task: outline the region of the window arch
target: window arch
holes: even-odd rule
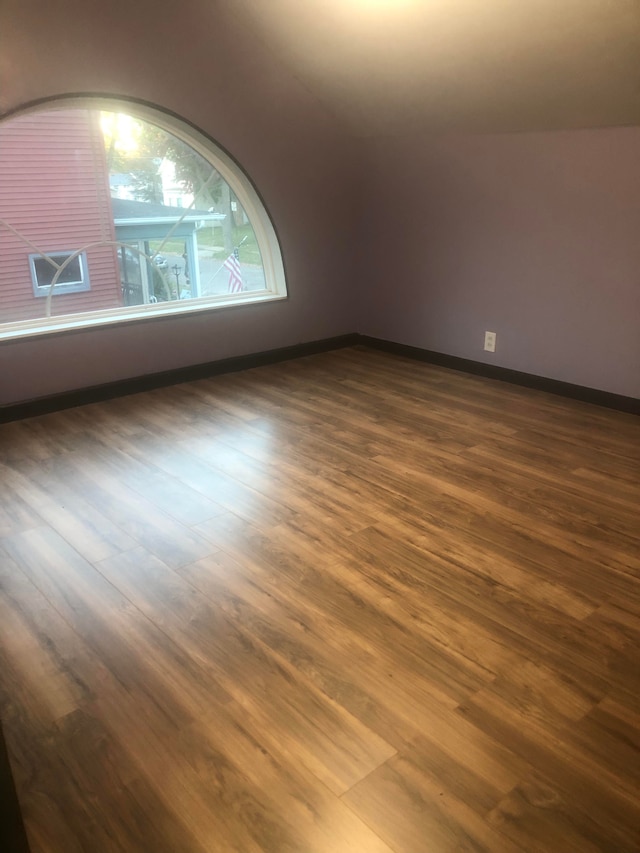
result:
[[[0,283],[0,337],[8,338],[262,302],[287,296],[282,258],[273,225],[253,185],[237,164],[205,135],[183,121],[156,108],[114,98],[76,97],[51,100],[0,121],[0,254],[4,271]]]

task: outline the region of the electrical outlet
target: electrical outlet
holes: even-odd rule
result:
[[[496,348],[496,338],[497,336],[495,332],[487,331],[485,333],[484,347],[484,351],[495,352]]]

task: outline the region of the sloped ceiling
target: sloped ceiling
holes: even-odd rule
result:
[[[403,133],[426,129],[497,130],[552,129],[596,126],[640,124],[640,0],[217,0],[259,36],[304,85],[357,136]]]

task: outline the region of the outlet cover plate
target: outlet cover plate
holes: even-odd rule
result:
[[[497,336],[495,332],[487,331],[485,332],[484,351],[495,352],[496,346],[496,338]]]

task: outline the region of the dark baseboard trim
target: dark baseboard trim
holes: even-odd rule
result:
[[[354,333],[336,337],[299,344],[263,352],[225,359],[132,378],[62,393],[6,406],[0,408],[0,424],[54,412],[83,405],[200,379],[299,358],[359,344],[359,335]]]
[[[530,388],[632,414],[640,415],[640,399],[630,397],[561,381],[441,353],[360,334],[358,343],[372,348],[432,364],[525,387]]]
[[[0,408],[0,424],[133,394],[181,383],[299,358],[351,346],[362,345],[428,363],[525,387],[530,388],[640,416],[640,400],[544,377],[368,336],[354,333],[291,346],[172,370],[61,393]]]
[[[1,727],[0,730],[0,850],[10,853],[29,853],[29,848],[12,775],[10,768],[6,746]]]

